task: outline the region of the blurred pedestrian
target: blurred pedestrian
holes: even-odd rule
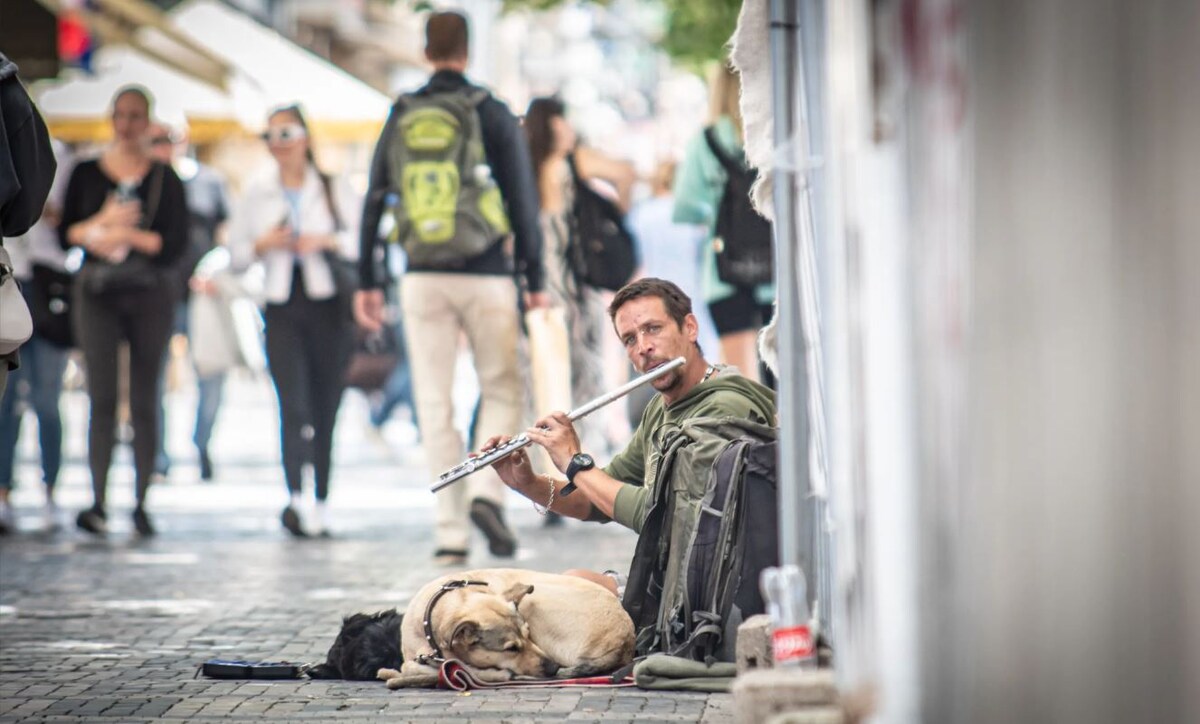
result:
[[[28,231],[41,215],[54,178],[56,165],[46,126],[17,75],[18,67],[0,52],[0,262],[5,258],[3,236],[15,237]],[[4,395],[9,370],[19,367],[19,358],[16,350],[9,352],[0,355],[0,398]]]
[[[761,368],[757,359],[756,333],[770,320],[775,293],[773,283],[758,284],[752,287],[736,287],[719,279],[713,240],[718,208],[727,178],[726,173],[702,132],[690,142],[675,179],[675,221],[688,224],[701,224],[709,228],[709,242],[703,246],[701,284],[703,295],[718,334],[722,361],[737,368],[747,378],[773,386],[769,372]],[[710,126],[715,142],[731,157],[743,159],[743,134],[739,103],[740,83],[738,75],[725,62],[717,70],[710,88]]]
[[[330,491],[334,427],[344,388],[344,376],[353,342],[353,326],[349,310],[350,281],[342,274],[343,262],[357,257],[359,198],[344,181],[331,178],[317,167],[307,122],[299,106],[291,105],[270,113],[264,138],[274,162],[266,172],[249,181],[229,223],[228,243],[235,269],[242,270],[258,259],[264,265],[266,306],[264,313],[268,367],[277,391],[281,422],[281,453],[289,500],[281,515],[281,523],[293,536],[331,535],[330,516],[327,502]],[[316,504],[309,522],[302,506],[303,469],[311,464]]]
[[[644,276],[667,279],[675,283],[692,299],[701,298],[702,253],[708,239],[708,230],[703,226],[676,222],[673,217],[676,203],[673,187],[677,168],[675,161],[663,160],[657,164],[649,180],[651,195],[636,204],[628,216],[628,224],[638,243],[641,259],[641,272]],[[702,307],[695,312],[700,327],[699,342],[703,348],[713,349],[717,348],[717,334],[707,309]]]
[[[151,124],[148,135],[151,152],[158,161],[171,165],[183,182],[189,211],[189,243],[176,268],[181,298],[176,310],[174,332],[188,336],[190,351],[194,346],[187,324],[190,295],[198,289],[203,293],[215,293],[209,285],[191,281],[200,259],[217,245],[218,232],[228,217],[229,207],[224,180],[217,171],[190,156],[186,126],[173,127],[161,121]],[[225,376],[223,372],[206,376],[198,374],[196,380],[198,394],[193,436],[201,481],[210,481],[214,477],[209,445],[221,401]],[[160,413],[159,449],[156,455],[156,472],[164,477],[168,474],[171,460],[166,450],[166,417],[164,408]],[[164,370],[160,382],[160,400],[166,401],[163,390],[170,353],[169,347],[163,359]]]
[[[57,173],[41,217],[26,234],[9,240],[8,246],[14,269],[34,321],[34,335],[21,347],[24,365],[10,373],[7,392],[0,396],[0,536],[15,529],[9,496],[17,481],[14,473],[17,449],[24,413],[29,408],[36,414],[40,456],[45,494],[43,529],[48,532],[60,528],[61,522],[54,494],[61,466],[63,429],[59,405],[69,348],[48,336],[48,330],[41,323],[57,310],[37,308],[44,301],[48,306],[52,299],[38,288],[49,275],[66,276],[65,253],[59,243],[57,231],[66,184],[72,167],[70,152],[62,142],[53,141],[57,165]]]
[[[579,143],[578,136],[566,117],[564,104],[557,97],[534,98],[527,109],[524,126],[537,179],[540,202],[540,220],[545,246],[546,287],[553,304],[565,308],[569,339],[572,403],[577,405],[600,396],[606,390],[604,340],[606,324],[606,305],[599,289],[589,286],[577,277],[569,256],[578,236],[578,221],[573,215],[576,190],[576,170],[580,183],[607,182],[615,191],[621,211],[627,210],[636,175],[631,164],[612,159],[597,151]],[[609,448],[603,416],[595,416],[576,425],[587,448],[600,452]]]
[[[537,220],[537,194],[524,136],[515,117],[504,104],[463,76],[468,63],[468,24],[463,14],[439,11],[427,20],[425,55],[436,70],[424,88],[398,98],[376,147],[363,214],[360,272],[363,289],[355,298],[356,315],[362,325],[377,331],[385,322],[383,284],[371,262],[378,239],[376,232],[389,193],[399,194],[394,207],[408,264],[400,289],[408,351],[414,380],[420,432],[429,465],[439,472],[459,463],[467,449],[454,423],[452,388],[460,334],[467,334],[482,393],[478,430],[483,439],[520,427],[525,392],[517,362],[518,314],[513,255],[505,248],[511,220],[517,270],[526,278],[529,307],[542,307],[549,303],[543,289],[542,242]],[[454,566],[466,561],[469,541],[468,517],[483,531],[494,556],[514,556],[517,541],[503,518],[505,487],[490,468],[438,493],[435,562]],[[456,189],[456,198],[447,198],[444,189]]]
[[[60,240],[63,247],[83,247],[86,256],[75,284],[76,337],[85,359],[90,406],[88,454],[93,486],[93,506],[76,517],[79,528],[97,535],[107,532],[106,493],[116,429],[119,348],[123,341],[128,343],[130,408],[133,425],[136,499],[133,521],[139,535],[150,536],[156,532],[145,506],[157,449],[159,401],[157,395],[162,355],[169,339],[178,290],[172,280],[172,269],[186,249],[188,215],[182,182],[168,165],[153,160],[144,141],[151,115],[151,98],[147,90],[132,85],[119,90],[113,99],[112,122],[114,140],[97,159],[79,162],[71,173],[63,205]]]

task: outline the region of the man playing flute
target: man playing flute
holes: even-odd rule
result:
[[[534,443],[546,449],[554,465],[565,477],[535,474],[523,449],[492,464],[504,483],[542,508],[577,519],[599,522],[613,520],[640,534],[654,491],[654,480],[662,454],[656,433],[698,417],[735,418],[773,426],[776,414],[772,391],[740,374],[736,368],[707,362],[697,341],[699,327],[688,296],[671,282],[650,277],[631,282],[617,292],[607,312],[634,368],[643,374],[682,355],[687,362],[680,368],[650,382],[658,392],[647,406],[629,444],[601,469],[581,447],[580,439],[565,412],[554,412],[539,420],[525,432]],[[625,577],[614,572],[599,573],[583,570],[568,571],[602,585],[620,597]],[[510,438],[498,435],[484,443],[485,450],[507,442]],[[676,475],[698,475],[697,469],[675,467]],[[578,490],[573,494],[563,495],[569,483]]]

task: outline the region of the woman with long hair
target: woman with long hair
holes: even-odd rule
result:
[[[93,488],[93,506],[77,515],[77,526],[97,536],[107,532],[106,491],[115,437],[118,396],[118,351],[122,340],[129,343],[129,399],[133,430],[136,498],[133,523],[140,536],[153,536],[155,529],[145,507],[157,449],[160,363],[169,339],[179,291],[170,269],[186,249],[188,216],[183,185],[170,166],[152,160],[144,140],[151,116],[151,97],[145,89],[131,85],[116,92],[111,117],[114,140],[98,158],[77,163],[68,181],[59,231],[62,247],[81,247],[86,254],[74,286],[74,318],[76,338],[85,359],[90,410],[88,456]]]
[[[609,183],[616,192],[618,204],[623,211],[628,209],[635,173],[631,164],[612,159],[579,143],[576,132],[567,119],[565,106],[557,97],[542,97],[533,99],[527,110],[524,123],[539,192],[540,218],[545,246],[543,255],[547,290],[553,304],[565,308],[569,339],[573,404],[579,404],[603,394],[605,389],[603,341],[607,325],[604,301],[599,290],[583,283],[576,277],[568,260],[568,249],[574,237],[576,225],[572,217],[577,175],[581,184],[598,180]],[[586,448],[600,452],[608,448],[601,417],[577,423]]]
[[[770,320],[775,293],[773,284],[761,284],[751,287],[736,287],[722,281],[718,276],[716,254],[713,243],[718,206],[726,183],[726,172],[706,140],[703,132],[690,142],[675,179],[675,222],[704,225],[709,231],[702,258],[701,288],[719,337],[722,361],[737,368],[748,378],[773,386],[769,373],[757,361],[756,338],[758,331]],[[709,124],[726,156],[743,158],[743,130],[739,106],[740,84],[739,75],[726,63],[721,63],[711,81]]]
[[[281,516],[282,525],[293,535],[301,538],[313,533],[328,537],[330,531],[328,506],[334,426],[344,387],[343,381],[353,342],[353,328],[348,301],[353,292],[343,274],[344,262],[356,258],[360,199],[344,184],[322,173],[315,161],[308,124],[298,106],[292,105],[271,112],[264,137],[274,162],[266,172],[249,182],[229,222],[228,243],[235,268],[245,268],[258,259],[265,267],[265,330],[269,370],[277,391],[281,422],[281,452],[289,500]],[[307,525],[302,514],[302,478],[305,465],[311,465],[315,497],[315,525]]]

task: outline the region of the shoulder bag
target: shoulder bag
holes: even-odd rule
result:
[[[74,334],[71,320],[72,290],[74,283],[74,274],[35,262],[32,266],[32,278],[29,285],[29,303],[35,331],[42,338],[61,348],[71,348],[75,346]]]
[[[7,251],[0,247],[0,356],[7,355],[13,352],[33,335],[33,323],[30,313],[13,272],[13,268]]]

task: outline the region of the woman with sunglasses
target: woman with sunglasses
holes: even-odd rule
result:
[[[112,122],[114,141],[97,159],[77,163],[68,181],[59,230],[62,247],[83,247],[85,260],[75,282],[73,310],[76,338],[85,358],[90,409],[88,452],[94,499],[92,507],[78,514],[77,527],[98,536],[107,532],[106,489],[115,438],[118,395],[118,351],[122,340],[129,343],[129,400],[133,429],[136,499],[133,521],[138,534],[151,537],[156,531],[145,509],[157,449],[160,364],[171,332],[178,291],[170,270],[185,250],[188,234],[188,213],[183,185],[171,167],[151,159],[145,142],[151,114],[151,95],[139,86],[120,89],[113,99]]]
[[[329,493],[334,425],[344,387],[343,380],[353,343],[353,326],[347,301],[353,293],[345,279],[339,284],[341,262],[357,258],[358,220],[362,202],[347,185],[321,173],[315,162],[307,124],[297,105],[271,112],[264,137],[274,162],[267,171],[249,182],[229,222],[228,243],[235,268],[242,269],[259,260],[265,269],[265,329],[269,370],[277,390],[281,420],[281,447],[285,479],[290,497],[281,517],[283,526],[294,536],[329,535],[329,514],[326,502]],[[315,525],[306,525],[302,511],[302,470],[311,463],[315,488]]]

